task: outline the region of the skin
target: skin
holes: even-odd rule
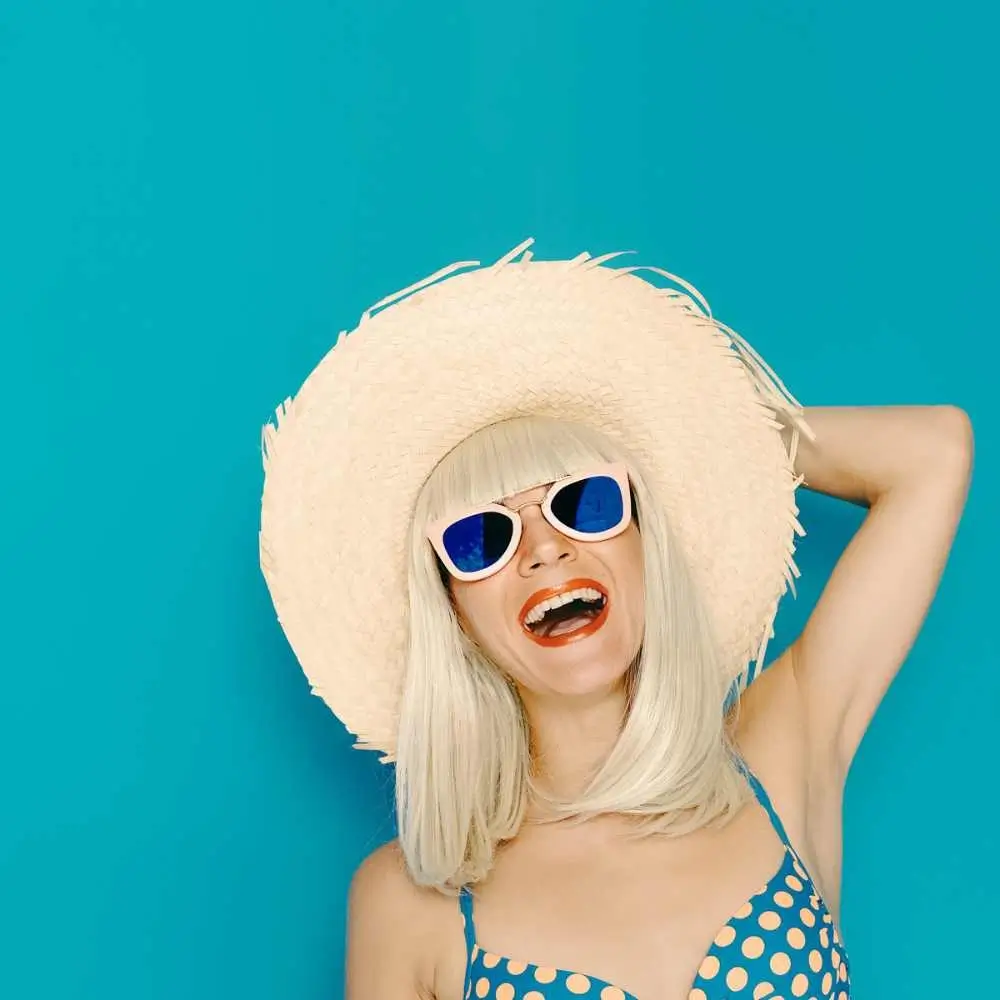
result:
[[[805,411],[818,442],[800,441],[796,465],[808,488],[867,508],[866,519],[838,561],[803,631],[746,691],[732,729],[741,752],[763,783],[836,921],[839,914],[843,793],[849,768],[874,713],[913,645],[933,599],[964,507],[972,468],[973,442],[969,417],[955,406],[926,407],[823,407]],[[756,804],[750,803],[726,828],[628,846],[621,840],[622,820],[610,816],[578,828],[528,827],[504,848],[477,901],[477,937],[498,953],[588,973],[624,987],[641,1000],[686,1000],[693,973],[713,936],[740,903],[769,877],[780,854],[774,832]],[[410,883],[395,843],[389,843],[371,854],[354,875],[349,906],[348,1000],[459,1000],[466,961],[462,925],[455,900]],[[621,690],[615,679],[630,632],[608,633],[604,657],[585,668],[589,681],[569,691],[557,666],[538,653],[521,650],[504,628],[514,596],[503,613],[478,604],[479,591],[455,592],[468,619],[495,648],[532,701],[532,723],[545,748],[546,771],[558,788],[569,787],[614,737]],[[534,524],[506,578],[511,588],[527,586],[523,568],[554,575],[556,545]],[[636,567],[626,561],[577,550],[572,555],[619,586]]]

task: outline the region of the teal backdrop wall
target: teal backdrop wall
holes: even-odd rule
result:
[[[346,886],[359,859],[393,834],[391,771],[362,753],[307,685],[279,630],[257,564],[261,425],[366,306],[453,260],[496,258],[530,235],[541,258],[628,249],[689,279],[771,362],[805,404],[958,403],[973,416],[977,461],[966,519],[924,632],[865,740],[847,789],[843,918],[859,998],[1000,995],[996,923],[997,501],[996,285],[998,269],[997,16],[986,3],[790,2],[489,3],[387,0],[6,2],[0,12],[0,377],[3,390],[0,879],[0,996],[14,1000],[328,1000],[342,996]],[[804,493],[801,596],[783,605],[773,656],[796,634],[862,514],[842,504]]]

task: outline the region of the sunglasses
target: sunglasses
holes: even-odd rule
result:
[[[565,536],[578,541],[595,542],[615,537],[628,527],[632,516],[631,492],[626,466],[621,463],[608,463],[553,482],[542,500],[528,501],[513,509],[497,503],[485,504],[454,516],[437,520],[428,527],[427,536],[439,558],[451,576],[466,583],[481,580],[498,572],[510,561],[517,549],[522,535],[521,508],[538,504],[547,521]]]

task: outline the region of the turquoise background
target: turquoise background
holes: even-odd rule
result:
[[[866,738],[848,786],[843,918],[859,998],[996,995],[996,704],[997,434],[994,294],[998,269],[997,18],[983,3],[692,3],[274,2],[6,2],[0,14],[0,369],[5,403],[1,551],[3,588],[0,861],[0,996],[14,1000],[332,999],[342,994],[345,888],[359,859],[393,834],[391,772],[363,754],[307,686],[277,626],[256,562],[261,425],[366,306],[455,259],[494,259],[531,234],[541,258],[628,249],[691,280],[808,404],[958,403],[973,415],[978,461],[966,519],[926,629]],[[802,592],[783,606],[773,656],[796,634],[861,512],[803,493]]]

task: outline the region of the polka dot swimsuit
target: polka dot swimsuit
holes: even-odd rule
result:
[[[763,888],[744,903],[717,934],[690,987],[687,1000],[789,1000],[793,998],[851,1000],[848,960],[832,918],[791,843],[761,783],[743,766],[752,790],[768,814],[786,850],[780,866]],[[657,1000],[637,997],[624,989],[582,972],[566,971],[498,955],[482,948],[477,940],[473,918],[473,896],[463,888],[460,898],[468,955],[464,997],[471,1000]]]

